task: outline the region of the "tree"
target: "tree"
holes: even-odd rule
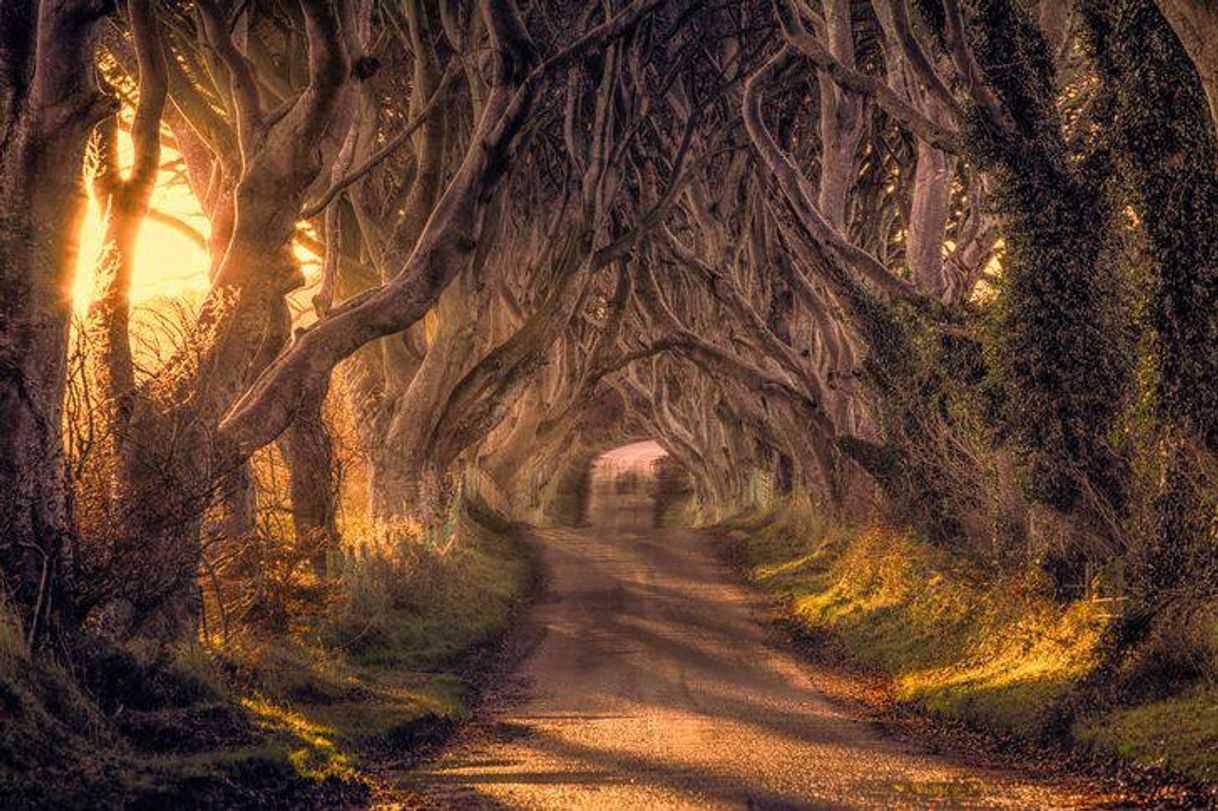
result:
[[[69,586],[74,565],[71,499],[65,474],[61,420],[71,304],[68,295],[74,271],[78,229],[85,201],[81,161],[93,126],[114,112],[114,101],[99,90],[92,56],[99,26],[110,8],[97,0],[24,2],[6,3],[1,12],[3,119],[0,141],[0,321],[0,422],[5,425],[0,451],[0,561],[7,597],[20,613],[28,643],[39,639],[50,625],[72,622],[76,614]]]

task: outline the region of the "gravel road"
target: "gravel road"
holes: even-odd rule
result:
[[[764,601],[739,583],[714,555],[711,538],[691,530],[656,530],[641,525],[648,514],[626,494],[622,511],[602,510],[600,527],[539,532],[538,544],[548,576],[547,594],[526,619],[537,642],[515,674],[491,695],[485,714],[433,763],[395,776],[390,808],[545,809],[1068,808],[1095,807],[1084,793],[1013,772],[969,765],[888,733],[827,698],[817,686],[818,673],[779,643],[765,621]]]

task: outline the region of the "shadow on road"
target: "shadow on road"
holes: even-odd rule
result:
[[[544,638],[511,680],[499,689],[494,714],[437,762],[398,777],[405,807],[438,808],[670,809],[681,808],[1093,808],[1105,804],[1085,791],[1000,770],[969,766],[884,733],[827,700],[807,668],[773,639],[764,621],[761,598],[739,586],[714,556],[709,538],[692,530],[654,530],[646,476],[627,475],[638,466],[604,465],[593,469],[588,528],[547,531],[539,535],[551,593],[534,609],[530,621],[544,630]]]

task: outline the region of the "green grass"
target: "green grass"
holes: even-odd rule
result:
[[[354,592],[352,603],[335,612],[310,639],[271,639],[261,646],[228,654],[242,666],[251,689],[242,702],[267,732],[288,743],[292,765],[310,779],[359,779],[359,754],[389,749],[405,754],[443,733],[467,714],[474,688],[460,674],[460,655],[502,631],[530,586],[532,571],[522,543],[492,517],[463,513],[457,524],[457,539],[443,545],[411,538],[393,538],[388,549],[359,558],[348,573]]]
[[[1115,756],[1142,766],[1165,769],[1201,783],[1218,784],[1218,685],[1200,684],[1170,698],[1137,706],[1111,710],[1081,719],[1074,724],[1073,731],[1077,740],[1094,751]]]
[[[1080,603],[1064,608],[1003,583],[983,587],[946,554],[904,533],[881,527],[861,529],[817,526],[807,513],[786,508],[753,528],[744,544],[744,558],[753,580],[786,602],[793,616],[807,629],[830,633],[854,657],[879,667],[893,677],[897,698],[936,714],[1031,737],[1041,737],[1051,732],[1074,685],[1094,668],[1107,619],[1097,603]]]
[[[1202,783],[1218,780],[1218,686],[1204,682],[1171,697],[1135,706],[1094,710],[1084,719],[1073,718],[1085,681],[1096,673],[1110,618],[1106,603],[1084,600],[1061,606],[1012,579],[983,584],[966,564],[907,533],[884,527],[846,528],[825,524],[809,508],[787,504],[739,519],[725,527],[735,542],[731,550],[754,582],[781,600],[801,626],[837,641],[852,658],[876,666],[891,676],[897,699],[932,714],[1033,739],[1067,739],[1087,750],[1170,772]]]

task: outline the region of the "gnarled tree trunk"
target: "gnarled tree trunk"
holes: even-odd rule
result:
[[[72,614],[69,584],[72,525],[71,500],[65,473],[62,426],[67,344],[71,310],[70,292],[84,201],[82,156],[92,127],[114,109],[114,103],[98,91],[92,64],[96,26],[108,8],[95,0],[42,1],[18,0],[0,9],[3,109],[0,137],[0,426],[0,566],[7,600],[19,611],[28,640],[36,638],[52,617],[66,619]]]
[[[323,397],[308,400],[279,440],[278,445],[289,470],[289,491],[294,534],[298,550],[306,552],[315,572],[321,577],[329,576],[331,556],[335,553],[339,536],[336,522],[338,480],[335,474],[332,441],[323,417]]]

